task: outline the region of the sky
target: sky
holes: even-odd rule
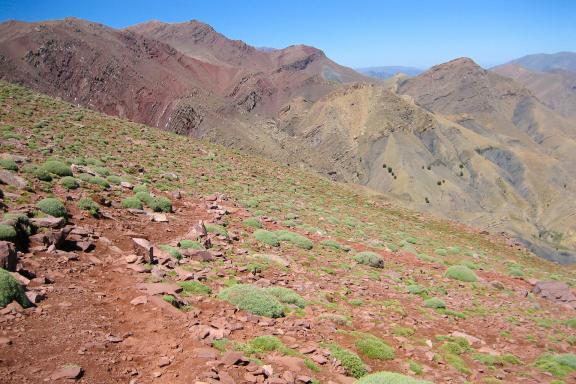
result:
[[[444,0],[373,1],[369,0],[343,1],[300,0],[278,1],[158,0],[154,1],[140,0],[61,0],[0,0],[0,21],[15,19],[25,21],[38,21],[73,16],[120,28],[154,19],[166,22],[182,22],[194,19],[206,22],[229,38],[242,40],[253,46],[280,48],[295,44],[307,44],[321,49],[332,59],[341,64],[355,68],[390,65],[412,66],[423,69],[462,56],[469,57],[486,68],[529,54],[565,51],[576,51],[576,0],[488,0],[484,1]]]

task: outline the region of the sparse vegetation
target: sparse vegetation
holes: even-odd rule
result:
[[[18,281],[7,271],[1,268],[0,269],[0,308],[4,307],[14,300],[16,301],[25,308],[32,306],[32,305],[26,296],[22,287]]]
[[[39,201],[36,206],[39,210],[49,215],[56,217],[67,217],[68,213],[63,203],[59,200],[55,198],[46,198]]]
[[[90,199],[86,198],[81,198],[78,203],[78,207],[82,210],[88,211],[92,216],[98,216],[100,207],[97,203]]]
[[[363,362],[358,355],[351,351],[336,344],[327,344],[326,346],[330,351],[333,357],[338,360],[347,373],[352,377],[359,378],[367,374],[367,370]]]
[[[356,384],[433,384],[432,382],[421,380],[415,379],[398,373],[390,372],[378,372],[362,377]]]
[[[370,266],[376,268],[384,268],[384,261],[382,257],[378,254],[373,252],[366,251],[364,252],[360,252],[355,255],[354,258],[358,263]]]
[[[274,318],[283,317],[284,315],[284,308],[279,300],[275,297],[267,292],[263,289],[250,285],[246,285],[238,284],[224,289],[220,292],[219,297],[221,299],[229,302],[238,308],[257,315]]]
[[[142,203],[138,198],[134,196],[130,196],[122,200],[121,204],[123,208],[130,209],[142,209],[143,207]]]
[[[448,268],[445,273],[445,276],[449,278],[465,282],[476,282],[478,279],[475,273],[471,269],[466,266],[462,265],[455,265]]]

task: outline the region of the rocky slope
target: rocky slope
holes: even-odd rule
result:
[[[384,82],[373,81],[328,59],[320,50],[302,45],[276,50],[259,50],[239,41],[229,40],[205,24],[195,21],[177,24],[150,22],[121,31],[76,19],[33,24],[10,22],[0,25],[0,76],[82,105],[184,135],[201,138],[260,155],[298,168],[311,169],[337,180],[367,185],[413,208],[455,218],[493,232],[505,231],[521,240],[541,256],[565,263],[576,261],[576,240],[574,214],[576,202],[565,197],[575,193],[575,122],[550,110],[520,83],[484,70],[467,58],[439,65],[412,79],[397,76]]]
[[[0,290],[0,375],[5,383],[72,382],[312,384],[316,383],[363,384],[391,380],[415,383],[569,383],[576,379],[573,330],[575,326],[574,267],[562,267],[540,259],[507,238],[407,210],[390,203],[381,194],[328,181],[313,174],[225,148],[110,117],[0,82],[0,202],[3,213],[0,228],[0,268]],[[383,103],[398,103],[395,96],[373,87],[355,89]],[[428,120],[425,111],[415,113],[414,121]],[[397,133],[413,131],[407,119]]]

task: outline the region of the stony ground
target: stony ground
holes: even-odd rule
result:
[[[100,115],[40,96],[18,87],[0,85],[0,125],[2,129],[2,159],[13,159],[17,169],[1,169],[2,209],[8,214],[25,213],[30,222],[27,245],[18,240],[18,264],[14,272],[36,306],[24,309],[14,302],[0,310],[0,376],[5,383],[29,383],[76,380],[83,383],[351,383],[368,372],[391,371],[438,383],[576,383],[576,367],[551,361],[549,356],[575,356],[575,313],[570,292],[575,283],[574,268],[557,266],[538,259],[507,238],[403,210],[366,191],[360,191],[241,154]],[[283,317],[257,316],[224,300],[221,291],[240,284],[258,288],[285,287],[304,301],[282,302]],[[170,212],[152,212],[153,202],[138,210],[122,204],[145,184],[149,196],[164,197],[171,205]],[[52,173],[50,182],[37,170],[52,158],[67,164],[79,188],[65,189],[64,178]],[[567,282],[564,301],[548,300],[532,292],[537,281]],[[37,202],[51,196],[63,202],[68,213],[67,223],[42,213]],[[445,272],[453,265],[465,265],[476,281],[464,281],[448,277]],[[97,212],[79,208],[82,198],[97,203]],[[278,230],[297,235],[273,243]],[[361,253],[378,257],[370,266],[362,263]],[[197,249],[185,249],[181,240],[194,240]],[[435,309],[431,298],[443,303]],[[93,178],[107,179],[107,186]]]

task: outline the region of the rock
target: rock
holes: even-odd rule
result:
[[[296,383],[303,383],[305,384],[312,383],[312,378],[302,375],[298,375],[296,379]]]
[[[84,371],[82,367],[75,365],[67,365],[53,372],[49,379],[55,380],[66,379],[74,379],[74,380],[78,379],[82,376]]]
[[[16,250],[14,245],[10,242],[4,241],[0,241],[0,268],[13,272],[16,270],[18,259]]]
[[[76,247],[83,252],[89,252],[96,247],[92,241],[79,241],[77,242],[76,243]]]
[[[233,351],[226,351],[220,360],[226,365],[246,365],[250,362],[249,361],[241,352]]]
[[[505,288],[503,284],[501,282],[497,281],[491,281],[490,284],[493,288],[500,290],[503,290]]]
[[[572,308],[576,309],[576,297],[573,293],[570,288],[566,283],[557,281],[540,281],[535,284],[532,290],[532,292],[544,298],[560,304],[566,304]]]
[[[36,304],[37,304],[43,300],[45,299],[45,297],[42,293],[35,291],[27,291],[25,293],[31,303]]]
[[[162,283],[140,283],[136,285],[137,289],[141,290],[146,291],[147,294],[152,296],[161,294],[164,295],[173,295],[181,292],[182,288],[176,284]]]
[[[49,217],[33,218],[29,219],[30,223],[36,227],[39,228],[60,228],[64,226],[66,222],[66,220],[62,217],[53,217]]]
[[[207,231],[202,220],[199,220],[198,222],[194,224],[190,230],[185,236],[184,238],[189,239],[196,240],[200,238],[208,236],[207,235]]]
[[[0,170],[0,184],[5,184],[13,186],[19,189],[23,189],[26,188],[28,184],[26,180],[12,172],[7,170],[1,169]]]
[[[262,368],[263,372],[266,377],[269,377],[273,376],[274,372],[273,367],[270,365],[264,365],[260,368]]]
[[[11,345],[13,341],[8,338],[4,337],[0,337],[0,347],[3,346]]]
[[[128,264],[126,268],[138,273],[146,273],[150,271],[143,266],[144,265],[136,264]]]
[[[194,350],[197,358],[203,359],[212,360],[216,359],[219,355],[218,351],[212,348],[197,348]]]
[[[146,296],[142,295],[144,296],[139,296],[135,298],[130,301],[130,304],[134,306],[140,305],[147,304],[148,301]]]
[[[184,249],[183,249],[179,251],[183,257],[187,257],[193,260],[202,261],[206,262],[209,261],[214,261],[215,257],[213,253],[209,251],[204,250]]]
[[[106,340],[111,343],[119,343],[123,341],[123,338],[115,336],[110,334],[110,335],[107,336]]]
[[[158,266],[154,266],[151,271],[151,275],[159,279],[163,279],[165,277],[166,273],[164,269],[164,268]]]
[[[171,194],[171,195],[174,199],[178,199],[178,200],[182,198],[182,194],[181,191],[177,190],[176,191],[172,191]]]
[[[171,362],[169,358],[165,356],[164,356],[160,358],[158,362],[158,367],[162,368],[163,367],[167,366],[171,364]]]
[[[168,220],[167,215],[160,213],[152,213],[150,216],[152,222],[166,223],[170,220]]]
[[[152,264],[154,260],[153,248],[149,241],[145,239],[141,238],[132,238],[135,253],[138,255],[143,257],[145,261]]]
[[[227,384],[233,384],[237,383],[235,381],[230,374],[225,371],[222,371],[218,372],[219,381],[222,383]]]
[[[134,263],[138,260],[138,256],[133,254],[126,256],[125,259],[126,263],[130,264]]]
[[[124,181],[123,180],[120,184],[121,187],[124,188],[132,190],[134,187],[131,183]]]

